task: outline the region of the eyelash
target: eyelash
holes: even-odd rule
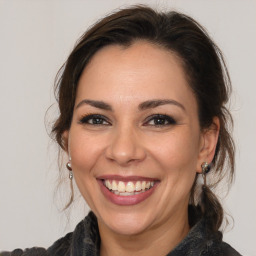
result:
[[[102,115],[98,114],[89,114],[84,116],[80,119],[79,123],[81,124],[96,125],[110,125],[110,123],[106,117]],[[102,123],[102,121],[105,122],[106,122],[109,124],[97,123],[100,119]],[[93,120],[97,122],[95,123],[91,123],[88,121]]]
[[[161,114],[156,114],[149,116],[144,124],[144,125],[160,127],[165,126],[175,125],[176,123],[176,121],[171,117],[167,115]],[[158,122],[160,119],[161,123],[159,124],[157,124],[155,123],[158,119]],[[147,124],[151,121],[155,121],[154,122],[154,124]],[[167,120],[167,124],[166,122]],[[162,123],[163,122],[165,123]]]
[[[151,126],[160,127],[174,125],[176,124],[176,121],[171,117],[167,115],[159,114],[156,114],[149,116],[143,124],[145,126]],[[80,124],[91,125],[102,126],[106,126],[111,125],[110,121],[105,116],[98,114],[89,114],[82,117],[79,122]],[[154,124],[150,124],[149,125],[150,121],[154,121]],[[158,122],[158,124],[155,122],[160,121],[160,125]],[[106,124],[103,123],[105,122]]]

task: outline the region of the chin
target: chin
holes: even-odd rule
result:
[[[115,223],[109,223],[109,227],[116,233],[122,235],[130,236],[135,235],[137,235],[144,232],[147,227],[146,223],[142,223],[142,222],[136,219],[130,219],[125,221],[123,220],[117,220],[113,222]]]
[[[102,216],[101,220],[104,224],[104,226],[116,233],[120,235],[126,235],[128,236],[137,235],[147,230],[153,221],[152,214],[150,219],[148,214],[138,213],[132,212],[130,213],[117,213],[113,214],[113,213],[108,214],[108,216]]]

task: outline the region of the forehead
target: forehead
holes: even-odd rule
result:
[[[96,53],[84,70],[79,81],[76,100],[78,101],[87,98],[98,100],[119,100],[120,102],[139,101],[147,100],[150,98],[171,98],[176,100],[180,100],[185,97],[192,97],[192,101],[195,101],[194,96],[187,82],[180,58],[170,51],[158,46],[142,41],[135,43],[128,47],[124,47],[119,45],[113,45],[105,47]]]

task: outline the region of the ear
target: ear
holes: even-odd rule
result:
[[[209,164],[211,163],[214,157],[217,144],[219,135],[220,126],[220,122],[218,117],[214,117],[211,126],[201,132],[200,145],[200,149],[198,157],[197,168],[197,173],[201,173],[202,172],[202,168],[201,167],[202,163],[206,162]]]
[[[68,151],[69,153],[69,149],[68,144],[69,146],[68,142],[69,136],[69,131],[67,130],[65,130],[62,135],[62,144],[64,149],[67,154],[69,154]]]

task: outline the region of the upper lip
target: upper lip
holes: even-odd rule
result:
[[[130,181],[158,181],[159,179],[149,177],[137,176],[128,176],[112,175],[101,175],[103,176],[98,176],[97,179],[102,180],[112,180],[125,181],[123,182]]]

